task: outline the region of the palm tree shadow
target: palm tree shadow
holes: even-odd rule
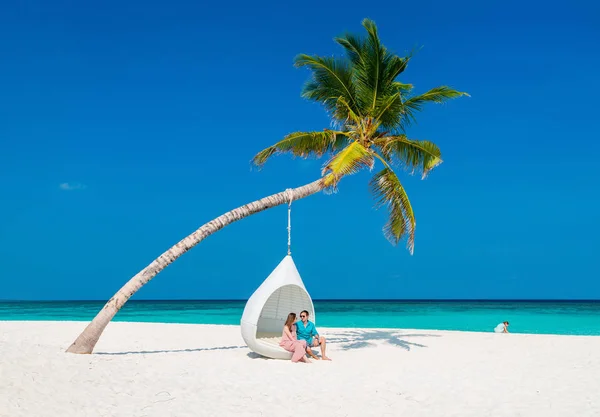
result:
[[[136,351],[114,352],[95,352],[96,355],[126,355],[133,354],[131,355],[140,354],[148,354],[171,353],[176,353],[199,352],[208,351],[223,350],[227,350],[247,348],[246,346],[221,346],[217,347],[204,348],[186,349],[162,350],[144,351]]]
[[[414,347],[426,348],[427,346],[420,343],[410,341],[405,339],[413,338],[436,337],[441,337],[440,335],[430,334],[403,334],[392,330],[388,331],[384,330],[355,330],[341,333],[328,337],[328,342],[332,344],[338,345],[344,350],[356,349],[377,346],[376,340],[384,343],[399,347],[409,351]]]

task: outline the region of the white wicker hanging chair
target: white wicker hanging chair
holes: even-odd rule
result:
[[[289,313],[293,312],[298,315],[303,310],[308,310],[312,322],[317,323],[312,299],[307,291],[291,256],[290,245],[291,221],[290,223],[291,199],[288,208],[288,254],[271,273],[248,300],[244,309],[241,321],[241,330],[242,336],[249,349],[258,354],[272,359],[291,359],[292,354],[279,346],[282,334],[283,327]]]
[[[298,315],[303,310],[309,311],[311,321],[315,322],[315,316],[313,304],[310,296],[306,290],[292,258],[289,254],[279,264],[275,269],[252,295],[245,306],[241,321],[241,332],[244,340],[250,350],[263,356],[275,359],[291,359],[292,354],[279,346],[285,321],[289,313],[293,312]]]

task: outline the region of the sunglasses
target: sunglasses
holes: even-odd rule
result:
[[[300,315],[300,318],[304,318],[308,316],[305,315]]]

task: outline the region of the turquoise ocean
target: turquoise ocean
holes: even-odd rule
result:
[[[498,323],[506,320],[510,322],[509,330],[514,333],[581,335],[600,335],[600,301],[409,301],[319,300],[314,302],[319,327],[405,328],[411,329],[452,330],[490,332]],[[161,322],[166,323],[239,324],[245,301],[141,301],[131,300],[115,317],[115,321]],[[103,301],[67,301],[45,302],[0,301],[0,320],[35,320],[90,321],[103,305]]]

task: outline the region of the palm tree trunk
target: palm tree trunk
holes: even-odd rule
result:
[[[251,215],[289,202],[290,193],[284,191],[253,202],[228,212],[207,223],[169,249],[127,282],[105,305],[92,321],[66,351],[71,353],[88,354],[92,352],[104,329],[125,303],[143,286],[174,261],[207,237],[230,224]],[[290,190],[292,199],[297,200],[311,195],[321,191],[324,187],[323,181],[320,179],[306,185]]]

